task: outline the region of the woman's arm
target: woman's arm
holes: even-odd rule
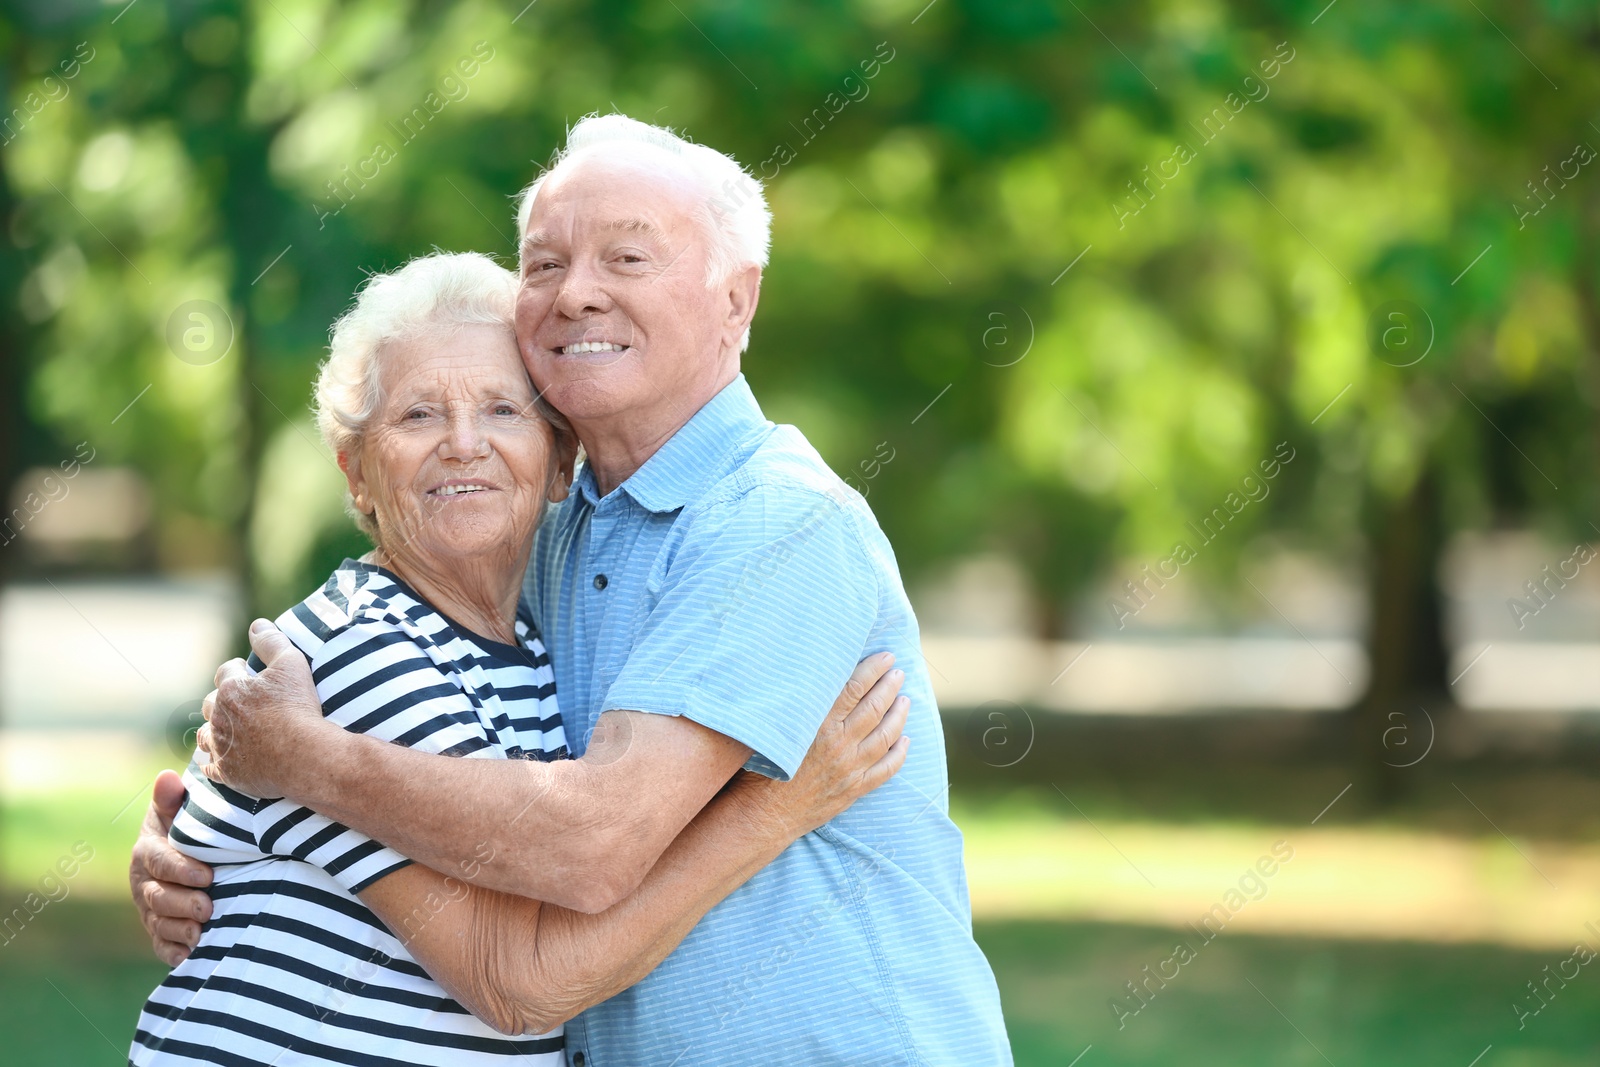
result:
[[[416,960],[465,1007],[498,1031],[509,1034],[544,1032],[640,980],[675,948],[705,913],[807,832],[823,824],[898,771],[910,742],[902,734],[910,701],[897,695],[903,672],[884,673],[893,659],[879,655],[859,664],[846,693],[872,687],[858,703],[842,695],[828,715],[799,772],[789,784],[742,773],[683,830],[633,894],[603,913],[587,914],[491,890],[415,865],[389,875],[359,895],[405,944]]]

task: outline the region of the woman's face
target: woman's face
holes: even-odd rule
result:
[[[339,456],[358,509],[375,513],[385,553],[446,566],[451,562],[513,552],[524,558],[548,491],[564,497],[564,485],[552,479],[557,457],[554,431],[534,407],[534,394],[510,327],[478,325],[426,332],[411,341],[386,345],[378,355],[382,398],[356,453]]]

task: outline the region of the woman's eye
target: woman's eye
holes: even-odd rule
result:
[[[419,421],[428,418],[430,413],[425,409],[414,409],[405,416],[406,420]]]
[[[495,405],[494,414],[501,415],[513,416],[519,413],[515,406],[508,403]]]

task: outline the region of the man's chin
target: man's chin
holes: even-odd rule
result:
[[[631,407],[632,383],[620,380],[620,375],[604,373],[605,368],[572,368],[570,373],[561,374],[547,384],[543,393],[544,398],[570,420],[582,421],[608,417]]]

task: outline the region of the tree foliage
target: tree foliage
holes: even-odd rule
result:
[[[912,575],[981,548],[1014,555],[1033,578],[1040,631],[1064,632],[1069,599],[1122,560],[1162,562],[1218,507],[1231,517],[1226,535],[1191,547],[1201,575],[1231,577],[1265,542],[1294,543],[1374,576],[1378,614],[1428,599],[1438,547],[1448,531],[1516,521],[1583,538],[1595,513],[1600,326],[1597,20],[1588,5],[1283,3],[1126,5],[1010,0],[777,4],[599,2],[587,5],[291,0],[98,4],[50,2],[14,8],[2,27],[11,123],[1,150],[13,318],[7,342],[25,436],[8,454],[13,473],[82,439],[150,477],[163,561],[233,560],[264,609],[298,592],[355,540],[338,508],[339,476],[308,437],[307,388],[332,321],[364,275],[436,247],[512,254],[511,199],[581,114],[617,109],[730,151],[765,180],[776,215],[774,251],[746,369],[773,417],[799,423],[834,466],[865,490]],[[219,307],[234,344],[213,362],[175,357],[171,331],[205,324],[174,314],[197,300]],[[1283,442],[1295,455],[1257,500],[1249,482]]]

